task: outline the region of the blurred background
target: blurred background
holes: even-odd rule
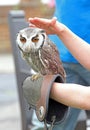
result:
[[[0,4],[0,53],[11,53],[12,50],[11,49],[10,38],[9,37],[8,22],[8,12],[11,10],[24,10],[26,15],[26,17],[27,21],[29,17],[34,17],[36,16],[41,17],[48,18],[52,17],[54,11],[54,7],[52,5],[48,4],[48,2],[49,1],[45,0],[45,3],[44,0],[40,1],[42,0],[20,0],[18,4],[16,2],[15,5],[8,5],[7,7],[6,2],[10,1],[8,0],[4,0],[1,2],[5,1],[5,4],[3,3]],[[12,0],[11,1],[12,3],[10,4],[14,4]],[[9,4],[8,2],[7,4]]]
[[[54,4],[49,2],[51,1],[49,0],[14,0],[16,1],[8,0],[3,0],[1,1],[0,2],[0,130],[20,130],[20,112],[19,108],[18,95],[16,85],[15,68],[13,59],[12,50],[10,39],[9,27],[8,22],[8,14],[10,10],[23,10],[25,11],[26,19],[27,21],[29,17],[35,17],[35,16],[39,17],[50,18],[53,16],[54,8]]]

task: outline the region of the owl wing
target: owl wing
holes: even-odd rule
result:
[[[46,43],[43,47],[41,51],[41,59],[45,68],[45,70],[44,70],[46,74],[58,74],[62,75],[62,76],[65,80],[65,71],[62,65],[62,63],[60,59],[58,50],[55,44],[54,44],[49,40],[48,39],[48,43]]]

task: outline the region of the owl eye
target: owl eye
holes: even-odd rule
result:
[[[36,36],[32,38],[32,42],[33,42],[37,43],[39,39],[37,34]]]
[[[20,40],[23,44],[26,43],[26,38],[24,36],[23,38],[21,34],[20,36]]]

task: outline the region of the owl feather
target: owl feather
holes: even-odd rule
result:
[[[63,67],[62,63],[60,59],[59,52],[56,46],[48,37],[43,29],[35,28],[28,28],[30,27],[26,28],[22,30],[21,29],[17,37],[17,41],[21,54],[22,52],[23,57],[28,63],[32,69],[38,73],[43,74],[41,75],[60,74],[63,78],[65,82],[65,78],[66,76],[65,71]]]

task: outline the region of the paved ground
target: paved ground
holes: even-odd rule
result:
[[[13,59],[12,55],[0,55],[0,130],[21,130],[20,121],[20,115],[19,106],[17,93],[16,84],[16,80],[14,70],[14,66]]]

